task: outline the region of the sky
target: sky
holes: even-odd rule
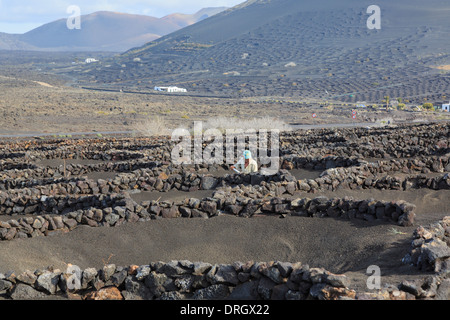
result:
[[[11,33],[24,33],[42,25],[63,18],[68,18],[72,15],[66,11],[69,7],[74,5],[80,8],[81,15],[88,14],[98,11],[110,11],[133,14],[138,14],[147,15],[159,18],[172,13],[179,13],[192,14],[205,7],[231,7],[243,2],[245,0],[0,0],[0,32]]]

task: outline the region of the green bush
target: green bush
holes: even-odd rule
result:
[[[434,107],[432,103],[424,103],[422,106],[422,108],[425,110],[429,110],[427,111],[431,110],[434,110]]]

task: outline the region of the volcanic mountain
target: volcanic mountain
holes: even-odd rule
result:
[[[143,15],[130,14],[102,11],[80,16],[80,29],[68,29],[67,24],[67,19],[61,19],[43,25],[24,34],[0,34],[0,49],[25,50],[68,51],[102,51],[123,52],[131,48],[139,46],[207,18],[226,9],[225,7],[205,8],[194,14],[182,14],[176,13],[160,18]]]
[[[150,90],[156,85],[176,85],[186,87],[191,94],[205,95],[310,97],[327,100],[334,99],[353,102],[360,101],[380,101],[385,96],[408,98],[410,102],[428,99],[446,99],[450,94],[450,76],[443,66],[450,65],[450,2],[442,0],[421,1],[417,0],[378,0],[375,8],[369,0],[251,0],[235,7],[126,52],[114,58],[80,70],[73,69],[70,75],[78,77],[85,85],[91,81],[97,86],[112,88],[117,87]]]

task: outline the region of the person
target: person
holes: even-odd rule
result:
[[[231,166],[231,170],[236,169],[240,171],[240,173],[248,174],[251,173],[258,172],[258,166],[256,161],[252,158],[252,154],[249,150],[245,150],[242,157],[239,160],[235,165]]]

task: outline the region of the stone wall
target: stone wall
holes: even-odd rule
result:
[[[190,172],[182,171],[180,175],[174,171],[169,175],[166,174],[167,170],[154,169],[140,169],[130,173],[119,173],[112,179],[105,180],[100,178],[96,180],[83,178],[63,179],[64,178],[54,180],[48,179],[44,179],[37,181],[30,180],[29,184],[37,186],[26,188],[11,189],[6,191],[0,191],[0,214],[33,214],[43,210],[41,205],[43,196],[48,201],[49,198],[57,199],[57,197],[70,197],[92,195],[107,195],[111,193],[119,193],[123,191],[139,190],[144,191],[157,191],[166,192],[172,190],[188,191],[207,190],[211,190],[222,185],[233,185],[241,183],[247,183],[276,182],[283,181],[286,175],[281,173],[271,176],[255,175],[251,176],[235,175],[231,175],[223,177],[217,177]],[[67,205],[61,205],[57,209],[60,213]]]
[[[437,222],[424,226],[420,226],[416,228],[413,233],[413,239],[411,242],[411,249],[402,260],[403,263],[417,267],[420,271],[432,273],[423,279],[412,281],[403,281],[398,288],[413,295],[420,299],[429,299],[450,300],[450,281],[449,277],[450,273],[450,215]]]
[[[259,193],[243,188],[238,189],[234,187],[234,190],[228,191],[220,190],[214,193],[213,198],[219,199],[216,206],[226,212],[245,217],[250,217],[255,214],[260,213],[274,213],[282,215],[288,214],[294,216],[317,217],[327,217],[347,219],[359,219],[369,221],[390,221],[402,226],[410,226],[414,224],[415,214],[415,205],[406,202],[401,200],[397,201],[378,201],[373,199],[363,200],[355,200],[351,197],[339,198],[329,198],[321,196],[312,199],[308,198],[298,198],[292,199],[288,198],[274,197],[267,199]]]
[[[406,255],[403,259],[404,264],[411,264],[418,267],[421,271],[432,271],[439,274],[450,274],[450,216],[446,216],[440,221],[431,224],[427,226],[421,226],[417,227],[413,234],[413,240],[411,243],[411,252]]]
[[[173,144],[163,139],[109,139],[47,142],[37,141],[3,144],[0,153],[0,167],[2,174],[0,185],[0,214],[21,217],[0,220],[0,240],[45,236],[68,232],[83,224],[93,227],[114,227],[127,223],[135,223],[164,218],[213,218],[223,213],[251,219],[254,215],[299,216],[314,218],[356,219],[388,222],[403,226],[412,226],[415,216],[414,205],[401,201],[356,200],[352,198],[294,197],[296,191],[313,193],[320,190],[351,189],[366,189],[405,190],[413,188],[449,189],[449,124],[376,129],[329,129],[281,134],[281,166],[286,169],[302,169],[327,170],[317,179],[298,180],[284,169],[275,176],[247,175],[232,175],[216,178],[211,173],[222,166],[199,166],[188,169],[170,167],[170,154]],[[437,224],[416,229],[410,253],[402,260],[434,274],[416,283],[404,281],[399,285],[384,288],[376,292],[354,292],[345,276],[333,274],[321,268],[311,268],[300,263],[270,262],[254,262],[217,265],[189,261],[153,262],[148,265],[120,267],[107,263],[102,269],[87,268],[83,271],[71,266],[71,272],[52,269],[0,274],[0,294],[12,299],[33,299],[62,294],[72,298],[91,299],[280,299],[292,300],[313,299],[448,299],[449,242],[448,217]],[[163,192],[173,190],[189,191],[216,190],[212,196],[204,199],[188,198],[182,201],[146,201],[137,204],[128,194],[134,190]],[[106,161],[102,163],[65,166],[66,178],[62,166],[44,167],[33,165],[33,161],[41,159],[60,159],[70,157]],[[75,177],[93,172],[117,172],[115,179],[95,180]],[[371,157],[386,160],[370,162],[360,160]],[[427,173],[443,173],[429,178]],[[395,172],[410,176],[396,177]],[[414,160],[400,159],[415,156]]]
[[[311,156],[317,158],[325,157],[330,154],[337,157],[349,158],[354,157],[362,159],[367,158],[380,158],[378,159],[417,157],[423,155],[430,156],[444,154],[450,152],[449,123],[441,124],[407,125],[401,125],[382,128],[361,128],[321,129],[297,131],[283,133],[281,140],[282,142],[282,154],[303,157]]]
[[[161,163],[153,161],[139,159],[135,160],[112,162],[105,162],[89,164],[67,164],[64,170],[63,159],[60,165],[42,167],[29,162],[23,163],[14,163],[6,162],[2,164],[6,169],[2,171],[2,178],[0,181],[0,189],[5,190],[16,187],[16,185],[23,186],[30,183],[38,184],[45,179],[57,179],[64,178],[64,173],[67,178],[84,175],[95,172],[114,172],[118,173],[131,172],[141,169],[148,169],[161,168],[160,172],[168,170],[167,165],[163,168]]]
[[[436,282],[433,287],[426,288],[415,292],[407,281],[395,286],[391,284],[373,292],[357,292],[349,287],[351,281],[344,275],[334,274],[322,268],[313,268],[299,263],[279,262],[237,262],[230,264],[214,264],[181,260],[183,261],[155,262],[142,266],[133,265],[125,267],[107,264],[101,269],[89,268],[82,270],[76,266],[69,265],[66,271],[50,268],[45,270],[27,271],[17,274],[10,272],[4,274],[0,273],[0,294],[8,299],[17,300],[27,300],[46,299],[51,296],[58,296],[75,300],[230,300],[357,300],[385,300],[448,299],[447,282]]]
[[[196,170],[188,171],[183,168],[163,167],[153,163],[147,165],[152,168],[142,168],[129,172],[119,173],[112,179],[106,180],[102,179],[94,180],[81,177],[52,179],[53,178],[29,179],[7,179],[0,182],[0,187],[4,192],[0,191],[0,204],[2,205],[8,200],[14,202],[20,201],[20,206],[28,206],[28,202],[37,197],[44,195],[79,195],[106,194],[110,192],[119,192],[124,190],[159,191],[166,192],[172,190],[186,191],[211,190],[220,187],[244,184],[264,186],[267,190],[279,189],[279,195],[286,194],[292,194],[297,191],[312,192],[323,190],[352,189],[406,190],[413,188],[430,188],[435,190],[450,189],[450,176],[446,173],[439,176],[428,177],[423,174],[410,175],[405,177],[399,177],[395,175],[382,175],[400,169],[404,164],[398,161],[371,163],[345,168],[341,167],[325,170],[319,178],[313,179],[297,180],[286,170],[282,170],[275,175],[267,176],[256,174],[247,175],[229,174],[219,177],[209,174],[219,168],[201,168]],[[443,163],[445,164],[448,158],[438,158],[428,163],[439,172],[443,172]],[[5,211],[5,207],[0,207],[0,213]],[[441,166],[433,166],[437,162]]]
[[[399,190],[403,190],[425,188],[436,190],[446,190],[450,189],[450,178],[448,173],[440,175],[442,176],[431,177],[427,177],[424,175],[415,175],[402,178],[397,176],[384,176],[380,177],[372,176],[363,176],[358,173],[351,174],[342,179],[326,176],[312,180],[306,180],[301,182],[300,189],[304,191],[316,190],[357,189]]]
[[[144,201],[139,204],[132,200],[127,193],[121,194],[83,196],[79,197],[57,196],[50,197],[44,196],[31,206],[23,207],[13,204],[8,208],[11,214],[27,214],[22,218],[0,221],[0,240],[11,240],[17,238],[25,238],[51,235],[57,233],[69,232],[80,225],[87,225],[93,227],[113,227],[129,222],[147,221],[160,218],[211,218],[221,214],[230,214],[242,217],[251,217],[256,214],[265,214],[282,216],[287,215],[313,217],[326,217],[348,219],[360,219],[368,221],[389,221],[402,226],[408,226],[413,225],[415,216],[415,206],[403,201],[390,202],[370,200],[357,201],[350,198],[335,198],[329,199],[325,197],[289,199],[275,197],[270,199],[249,197],[243,192],[238,192],[241,188],[236,188],[232,193],[221,190],[214,193],[213,197],[204,199],[188,198],[183,201]]]
[[[302,130],[280,133],[280,149],[282,157],[311,157],[319,159],[330,155],[342,158],[377,158],[381,159],[441,155],[450,152],[449,133],[450,125],[446,123],[440,124],[433,124],[401,125],[382,128],[354,128]],[[171,160],[170,152],[175,144],[168,137],[148,138],[111,138],[106,137],[99,139],[76,139],[74,144],[64,140],[34,140],[22,142],[1,142],[0,160],[6,159],[22,161],[26,159],[57,159],[68,158],[110,161],[130,160],[145,157],[150,158],[154,161],[167,162]]]
[[[280,161],[282,169],[290,170],[295,169],[318,170],[324,170],[332,168],[343,167],[350,167],[359,165],[360,163],[359,159],[355,157],[352,158],[335,156],[317,157],[307,156],[303,157],[295,156],[282,156]]]

